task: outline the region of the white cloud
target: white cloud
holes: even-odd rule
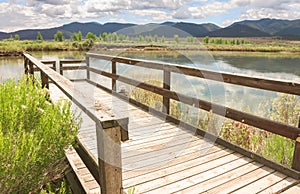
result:
[[[299,0],[229,0],[225,1],[217,0],[153,0],[149,1],[131,0],[107,0],[103,1],[95,0],[8,0],[8,2],[0,2],[0,31],[4,29],[7,31],[23,28],[34,28],[38,27],[42,28],[51,27],[64,23],[74,21],[79,21],[100,20],[104,17],[107,21],[113,18],[122,18],[124,23],[127,18],[135,18],[135,21],[127,21],[135,23],[148,22],[153,22],[176,19],[184,20],[187,19],[203,19],[229,13],[234,16],[232,18],[224,17],[223,26],[231,25],[230,23],[244,19],[259,19],[267,17],[285,19],[299,19],[300,8],[300,4]]]
[[[300,17],[300,12],[298,11],[282,10],[278,10],[267,8],[262,8],[260,9],[250,9],[242,13],[241,17],[239,17],[243,20],[244,19],[259,19],[266,18],[283,19],[290,19],[288,20],[299,19]]]
[[[229,10],[235,8],[231,3],[227,2],[214,2],[212,3],[208,3],[202,6],[192,7],[189,8],[189,10],[191,14],[194,18],[205,18],[211,16],[225,13]]]

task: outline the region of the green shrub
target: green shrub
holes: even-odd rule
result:
[[[0,193],[28,193],[37,189],[49,182],[51,172],[64,156],[64,148],[70,145],[74,142],[78,129],[78,119],[74,117],[74,113],[70,109],[70,103],[66,101],[61,101],[54,105],[45,98],[46,94],[44,89],[39,88],[36,84],[32,84],[31,80],[24,78],[17,83],[12,80],[0,84],[0,163]]]

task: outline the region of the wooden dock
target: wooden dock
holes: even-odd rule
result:
[[[49,85],[51,99],[55,101],[61,98],[74,99],[73,109],[81,112],[82,124],[78,136],[78,146],[73,150],[68,150],[66,154],[74,171],[86,193],[112,193],[110,189],[119,184],[117,180],[121,180],[119,193],[133,190],[137,193],[296,193],[300,192],[299,177],[296,161],[300,160],[295,153],[293,169],[282,166],[229,143],[212,135],[204,136],[201,130],[167,116],[168,110],[164,110],[165,113],[161,113],[131,100],[124,96],[107,90],[92,82],[88,79],[77,81],[72,83],[60,77],[43,66],[29,56],[24,55],[31,61],[55,83]],[[120,148],[111,149],[106,145],[99,146],[99,140],[106,141],[98,132],[106,129],[99,129],[99,123],[95,122],[94,116],[102,121],[102,126],[111,125],[108,129],[119,127],[125,128],[127,132],[116,130],[111,137],[118,136],[120,141],[116,141]],[[111,166],[108,162],[102,161],[103,157],[110,159],[108,155],[112,155],[112,164],[118,163],[111,173]],[[282,127],[285,125],[269,121],[256,125],[266,125],[265,123]],[[293,132],[272,131],[276,133],[294,137]],[[252,116],[244,114],[242,118],[246,122],[251,122]],[[299,132],[299,128],[284,126],[292,131]],[[293,91],[299,96],[299,84],[293,84],[297,88]],[[111,121],[119,121],[120,125],[113,125]],[[98,151],[105,148],[112,152]],[[164,99],[164,104],[169,103],[168,99]],[[117,178],[107,177],[108,175],[117,176]],[[266,83],[266,87],[270,87],[270,83]],[[109,143],[107,144],[113,146],[116,144]],[[73,88],[67,90],[66,86]],[[254,84],[248,81],[248,85]],[[263,83],[258,87],[264,87]],[[105,121],[105,117],[111,117]],[[259,117],[260,121],[266,121]],[[273,90],[280,90],[280,87]],[[228,112],[228,117],[232,117]],[[124,118],[128,118],[125,123]],[[115,159],[119,157],[120,161]]]

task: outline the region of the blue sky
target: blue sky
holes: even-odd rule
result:
[[[80,22],[88,22],[92,21],[102,23],[111,22],[134,23],[140,24],[149,23],[159,23],[167,21],[172,21],[176,22],[213,23],[223,27],[228,26],[234,22],[247,19],[251,20],[255,20],[263,18],[289,19],[291,20],[300,19],[300,0],[154,0],[150,1],[132,0],[41,0],[0,0],[0,31],[9,32],[22,29],[35,28],[45,28],[54,27],[75,21]]]

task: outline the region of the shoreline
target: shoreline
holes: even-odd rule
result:
[[[103,51],[125,50],[131,52],[139,51],[148,52],[183,51],[183,50],[188,52],[199,51],[224,52],[230,52],[253,53],[258,52],[263,53],[267,53],[300,54],[300,42],[292,43],[281,45],[273,45],[266,42],[262,44],[255,43],[247,45],[238,45],[203,44],[199,43],[195,44],[186,44],[182,43],[176,44],[170,42],[164,43],[146,43],[124,42],[97,42],[94,44],[88,46],[84,45],[79,46],[73,42],[61,42],[45,41],[41,43],[38,43],[34,41],[14,41],[0,46],[0,57],[5,57],[22,56],[22,52],[43,51],[52,51],[56,52],[65,51],[98,51],[96,52]],[[84,44],[82,41],[78,44]]]
[[[188,52],[199,51],[221,52],[243,53],[267,53],[286,54],[299,54],[300,56],[300,51],[279,50],[273,50],[253,49],[249,50],[237,49],[218,49],[214,48],[206,49],[180,49],[176,48],[178,49],[174,49],[174,51],[181,51],[183,50]],[[15,51],[0,51],[0,57],[19,57],[23,55],[23,52],[40,51],[40,52],[45,51],[57,52],[64,51],[80,51],[84,52],[84,50],[72,49],[55,49],[47,50],[41,49],[39,50],[35,50]],[[102,50],[103,51],[114,50],[123,49],[128,51],[129,52],[141,51],[144,52],[169,52],[173,50],[161,49],[133,49],[129,47],[130,48],[124,48],[114,47],[116,48],[111,48],[107,49],[107,48],[97,50],[98,52]]]

